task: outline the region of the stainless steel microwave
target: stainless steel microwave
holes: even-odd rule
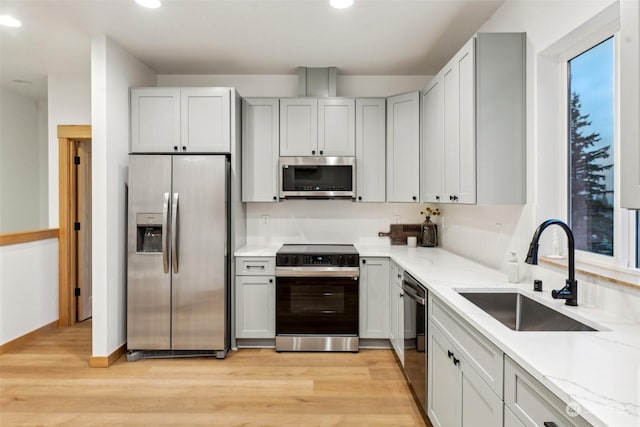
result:
[[[342,198],[355,198],[355,181],[356,177],[354,157],[317,157],[280,157],[280,172],[279,176],[280,194],[280,199],[295,198],[321,198],[325,199]]]

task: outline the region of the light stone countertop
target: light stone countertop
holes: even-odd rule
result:
[[[562,301],[552,299],[549,291],[554,285],[557,289],[561,284],[546,285],[543,293],[533,292],[531,283],[514,284],[508,282],[505,274],[439,248],[410,248],[406,246],[356,245],[361,257],[389,257],[421,282],[431,294],[441,300],[563,401],[578,404],[581,416],[596,427],[640,427],[640,324],[621,320],[613,313],[604,312],[584,305],[569,307]],[[470,288],[516,290],[559,311],[596,328],[599,332],[525,332],[513,331],[458,294],[456,290]],[[280,245],[242,247],[235,256],[274,256]]]

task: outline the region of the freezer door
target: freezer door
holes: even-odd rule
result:
[[[222,350],[227,347],[226,336],[227,324],[226,307],[228,275],[226,255],[228,238],[227,215],[227,161],[225,156],[174,156],[172,207],[174,226],[172,230],[173,252],[171,267],[173,276],[172,291],[172,350]]]
[[[128,273],[127,296],[127,345],[129,350],[167,350],[171,348],[171,278],[169,270],[170,256],[170,247],[168,223],[171,187],[171,156],[161,155],[129,155],[128,216]]]

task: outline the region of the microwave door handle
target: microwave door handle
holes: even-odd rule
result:
[[[162,216],[162,247],[163,269],[164,273],[169,273],[168,248],[167,242],[168,236],[168,220],[169,198],[169,193],[164,193],[164,198]]]

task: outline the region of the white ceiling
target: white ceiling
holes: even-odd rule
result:
[[[130,0],[1,0],[0,14],[10,14],[22,21],[21,28],[0,28],[0,74],[2,84],[35,97],[46,96],[46,75],[56,73],[81,73],[90,71],[90,40],[92,35],[105,34],[160,74],[294,74],[298,66],[319,67],[336,66],[339,74],[358,75],[433,75],[505,0],[356,0],[353,8],[342,10],[331,9],[327,0],[163,0],[163,7],[155,10],[145,9]],[[15,83],[14,79],[29,81],[34,84]]]

